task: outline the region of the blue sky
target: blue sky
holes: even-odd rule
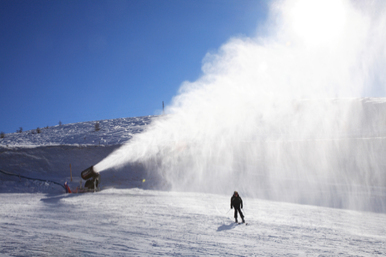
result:
[[[255,36],[257,28],[267,17],[268,1],[246,0],[180,0],[80,1],[40,1],[0,0],[0,106],[1,110],[0,123],[0,131],[11,134],[22,127],[24,131],[41,127],[57,125],[60,120],[63,124],[87,121],[153,115],[162,110],[162,101],[168,104],[177,92],[183,80],[194,81],[200,77],[202,60],[207,52],[215,51],[230,38],[234,36]]]

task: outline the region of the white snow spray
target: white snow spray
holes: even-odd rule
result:
[[[385,196],[386,178],[385,172],[386,164],[386,99],[364,97],[385,95],[386,69],[386,1],[323,0],[319,1],[289,0],[271,2],[270,17],[260,31],[270,31],[264,37],[244,38],[232,38],[215,53],[209,53],[205,56],[202,69],[203,75],[196,82],[184,82],[164,115],[155,120],[147,131],[134,137],[131,141],[96,165],[94,169],[101,171],[131,163],[142,163],[148,171],[159,174],[172,190],[198,191],[228,194],[238,189],[245,195],[283,201],[376,211],[386,211]]]

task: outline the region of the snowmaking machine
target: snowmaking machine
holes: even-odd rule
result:
[[[92,190],[97,190],[100,188],[98,187],[100,180],[100,174],[94,170],[93,166],[90,167],[82,171],[81,174],[82,179],[86,180],[84,187],[87,189]]]

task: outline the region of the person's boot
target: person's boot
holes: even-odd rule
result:
[[[245,221],[243,217],[242,219],[242,223],[245,223]]]
[[[238,221],[236,217],[235,219],[235,223],[238,223]]]

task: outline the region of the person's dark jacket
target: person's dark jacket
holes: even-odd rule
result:
[[[231,210],[234,206],[236,209],[240,209],[240,207],[243,208],[243,203],[241,197],[239,195],[235,196],[237,195],[233,195],[231,198]]]

